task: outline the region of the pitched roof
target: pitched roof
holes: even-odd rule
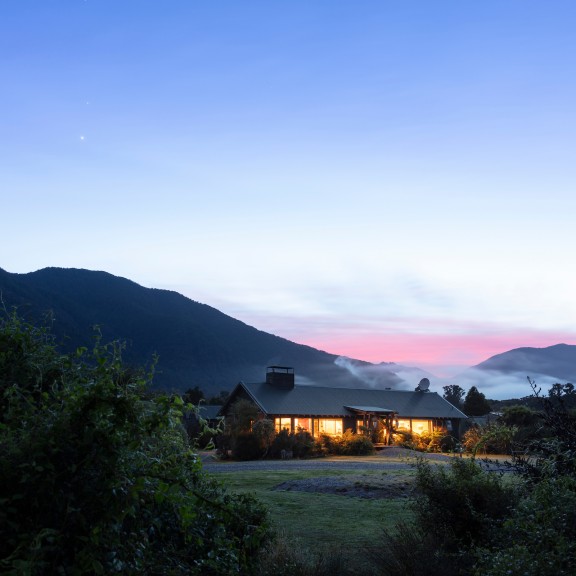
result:
[[[201,404],[199,407],[199,413],[201,417],[207,420],[212,420],[217,418],[220,410],[223,407],[219,405],[211,405]]]
[[[433,392],[350,388],[337,388],[302,385],[296,385],[291,389],[280,389],[265,383],[255,383],[249,384],[241,382],[234,390],[220,413],[225,413],[227,405],[243,389],[265,414],[274,415],[313,416],[332,416],[336,417],[349,416],[359,410],[378,412],[395,411],[400,417],[413,418],[467,418],[464,414],[437,393]]]

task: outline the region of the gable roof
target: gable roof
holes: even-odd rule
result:
[[[280,389],[266,383],[255,383],[249,384],[240,382],[233,391],[220,413],[224,414],[232,401],[243,392],[249,396],[264,414],[271,415],[289,415],[305,417],[315,416],[338,417],[350,416],[360,410],[384,413],[392,411],[401,417],[412,418],[467,418],[467,416],[435,392],[349,388],[338,388],[302,385],[296,385],[291,389]]]

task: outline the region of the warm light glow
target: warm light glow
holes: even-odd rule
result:
[[[304,430],[309,432],[311,429],[311,422],[310,418],[295,418],[294,421],[294,427],[295,431],[298,431],[299,429]]]
[[[396,425],[396,429],[399,430],[411,431],[414,434],[420,435],[424,433],[430,433],[432,428],[430,420],[416,419],[398,419]]]
[[[412,420],[412,433],[420,435],[424,433],[429,433],[431,430],[431,422],[428,420]]]
[[[281,418],[275,418],[275,429],[278,434],[281,430],[286,430],[291,433],[291,418],[289,417],[283,417]]]
[[[342,419],[319,419],[319,432],[322,434],[333,435],[342,435]]]

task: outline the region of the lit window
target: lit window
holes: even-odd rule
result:
[[[281,430],[288,430],[288,432],[291,432],[291,418],[275,418],[275,429],[278,434]]]
[[[342,419],[319,419],[319,431],[321,434],[334,435],[342,435]]]
[[[295,418],[294,421],[294,428],[297,432],[300,428],[301,430],[310,431],[311,429],[311,420],[308,418]]]
[[[412,429],[413,433],[420,435],[424,433],[430,433],[430,420],[412,420]]]
[[[397,421],[396,428],[400,430],[406,430],[410,431],[411,429],[410,420],[408,419],[398,419]]]

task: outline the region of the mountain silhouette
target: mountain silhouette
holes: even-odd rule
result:
[[[49,323],[58,343],[67,351],[73,351],[79,346],[90,346],[96,334],[94,327],[98,327],[104,343],[116,340],[126,342],[124,361],[138,366],[149,365],[156,353],[158,357],[154,386],[179,393],[197,385],[208,394],[230,389],[239,381],[259,381],[264,378],[266,367],[272,365],[294,366],[299,383],[350,387],[372,385],[387,387],[409,387],[391,370],[387,370],[375,381],[365,382],[360,372],[350,371],[347,366],[336,362],[339,357],[259,330],[224,314],[216,309],[169,290],[145,288],[132,281],[103,272],[80,269],[47,268],[34,272],[16,275],[0,268],[0,291],[5,309],[17,308],[19,315],[34,323]],[[357,367],[370,367],[371,363],[354,361]]]
[[[542,374],[564,382],[576,382],[576,345],[558,344],[544,348],[524,347],[515,349],[493,356],[477,365],[473,368],[486,371],[495,371],[506,374],[521,372],[528,374]]]
[[[19,315],[36,324],[48,324],[64,351],[73,351],[79,346],[91,346],[99,328],[104,343],[116,340],[125,342],[124,360],[130,365],[147,366],[158,355],[154,384],[156,388],[179,392],[198,386],[208,395],[231,389],[240,380],[251,382],[263,380],[267,365],[283,365],[295,367],[297,383],[347,387],[364,387],[413,389],[422,377],[428,377],[440,394],[442,385],[455,383],[465,388],[475,384],[489,396],[498,389],[519,390],[522,396],[531,393],[525,377],[532,378],[545,387],[555,382],[576,382],[576,345],[560,344],[544,348],[518,348],[496,355],[448,380],[438,379],[421,369],[388,362],[376,364],[335,355],[258,330],[207,305],[192,300],[174,291],[147,288],[127,279],[104,272],[81,269],[49,268],[25,274],[10,273],[0,268],[0,300],[7,312],[16,307]]]

